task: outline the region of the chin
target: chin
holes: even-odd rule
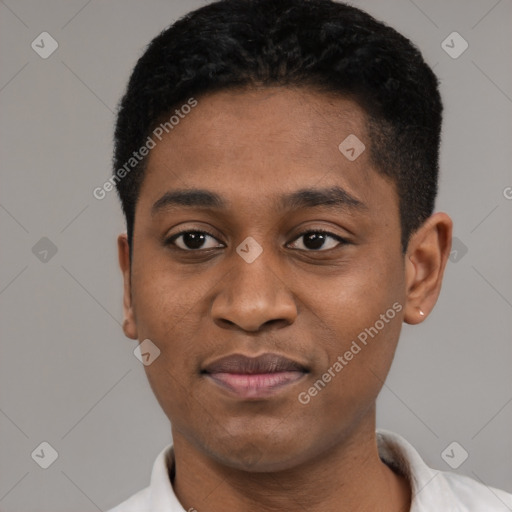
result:
[[[304,449],[304,440],[296,436],[291,437],[288,432],[288,439],[283,439],[271,431],[267,431],[257,434],[233,436],[225,435],[224,439],[213,442],[208,450],[210,456],[222,465],[242,471],[258,473],[284,471],[294,467],[307,460],[307,454]],[[297,443],[298,438],[301,442]]]
[[[217,454],[217,461],[225,466],[241,471],[252,473],[266,473],[279,472],[289,470],[295,467],[300,463],[299,459],[288,454],[285,458],[278,457],[268,452],[262,452],[257,449],[245,452],[241,457],[239,454]]]

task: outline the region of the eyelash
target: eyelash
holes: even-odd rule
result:
[[[341,243],[333,248],[325,250],[320,249],[316,250],[312,250],[294,249],[297,250],[314,253],[328,252],[339,247],[339,245],[348,245],[349,241],[329,231],[322,229],[311,229],[301,233],[293,239],[293,243],[306,235],[314,233],[315,234],[321,233],[328,236]],[[191,233],[207,235],[218,241],[215,235],[203,230],[198,230],[190,229],[178,232],[165,240],[165,245],[171,245],[180,251],[193,253],[196,252],[213,250],[218,248],[200,249],[183,249],[179,247],[174,243],[176,239],[185,234]]]

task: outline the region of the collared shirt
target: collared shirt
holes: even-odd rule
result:
[[[387,464],[406,476],[412,489],[412,500],[410,512],[512,512],[512,494],[487,486],[468,477],[449,472],[434,470],[427,466],[413,446],[397,434],[379,428],[376,433],[380,458]],[[170,471],[174,463],[172,445],[167,445],[157,457],[152,470],[150,485],[132,496],[116,507],[106,512],[187,512],[178,501],[169,478]]]

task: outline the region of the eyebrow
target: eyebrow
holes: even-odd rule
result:
[[[318,207],[324,207],[342,210],[368,210],[368,206],[337,185],[332,187],[317,189],[309,188],[301,189],[295,192],[281,196],[277,200],[277,207],[282,210],[294,210]],[[154,203],[150,214],[155,215],[161,211],[176,207],[191,207],[207,209],[227,209],[229,203],[216,193],[203,189],[182,189],[167,192]]]

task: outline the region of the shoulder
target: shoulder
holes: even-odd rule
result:
[[[134,494],[126,500],[121,503],[113,508],[106,511],[107,512],[150,512],[149,505],[150,507],[150,488],[149,486]]]
[[[512,494],[489,486],[468,476],[430,468],[411,444],[398,434],[386,430],[378,429],[376,433],[380,458],[398,472],[407,477],[412,491],[412,497],[411,512],[439,511],[448,512],[512,512]]]
[[[156,512],[161,510],[167,512],[183,511],[174,493],[169,477],[169,472],[174,463],[174,454],[172,444],[169,444],[162,449],[155,459],[152,470],[151,475],[150,485],[135,493],[118,505],[106,512]]]
[[[512,512],[512,494],[505,491],[488,486],[474,479],[467,476],[449,472],[439,471],[439,477],[443,479],[447,487],[454,497],[458,505],[460,512],[474,512],[478,511],[493,512]]]

